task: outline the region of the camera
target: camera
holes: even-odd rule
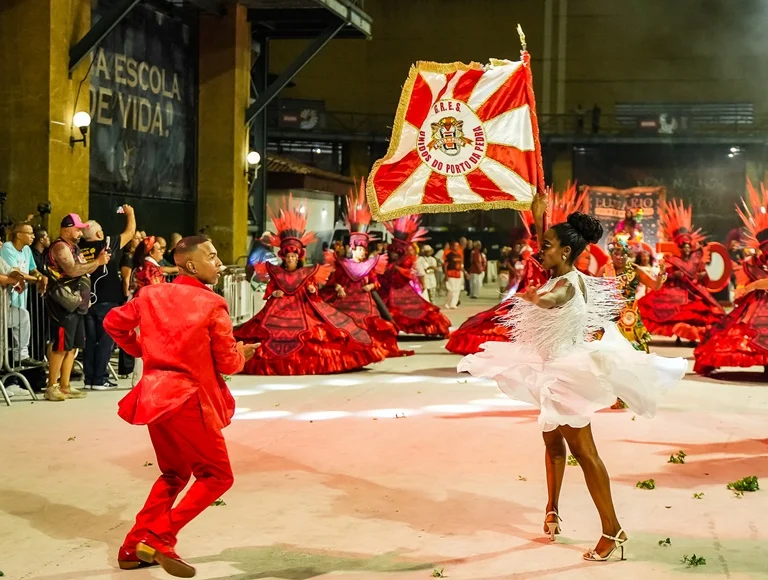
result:
[[[51,213],[51,203],[49,202],[42,202],[44,203],[39,203],[37,206],[37,210],[40,216],[43,217]]]

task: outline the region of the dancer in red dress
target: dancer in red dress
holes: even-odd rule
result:
[[[759,366],[768,367],[768,216],[764,209],[768,204],[768,193],[761,183],[762,197],[748,181],[749,200],[744,202],[744,210],[737,210],[749,234],[746,243],[756,252],[745,259],[736,274],[737,280],[736,307],[714,327],[694,352],[695,360],[694,372],[706,375],[721,367],[746,367]]]
[[[119,416],[133,425],[147,425],[162,475],[155,483],[144,506],[119,550],[118,563],[121,570],[159,564],[171,575],[186,578],[194,576],[196,570],[175,553],[178,532],[232,486],[233,477],[222,429],[229,424],[235,408],[234,400],[221,375],[238,373],[257,347],[235,342],[226,301],[205,285],[217,283],[222,265],[211,242],[205,237],[184,238],[176,247],[174,255],[180,274],[173,284],[149,285],[124,306],[113,309],[104,319],[104,328],[124,351],[144,359],[144,373],[140,382],[119,403]],[[194,474],[195,480],[186,495],[174,506],[178,497]]]
[[[642,298],[638,303],[640,314],[648,330],[655,335],[672,336],[692,341],[700,341],[711,326],[721,320],[725,312],[704,285],[708,279],[705,267],[704,249],[700,246],[704,238],[700,230],[693,231],[691,223],[692,209],[684,207],[683,203],[674,201],[662,205],[660,216],[662,228],[667,239],[673,241],[679,249],[680,255],[670,255],[665,258],[667,279],[661,290],[651,292]]]
[[[385,226],[394,237],[389,246],[389,262],[385,271],[379,278],[381,285],[381,296],[395,323],[402,332],[409,334],[417,334],[441,338],[448,337],[450,330],[450,320],[442,313],[438,307],[423,299],[411,285],[416,254],[407,250],[411,244],[425,240],[426,229],[420,227],[420,220],[418,216],[411,215],[386,223]]]
[[[350,233],[350,247],[352,251],[352,258],[339,257],[333,252],[327,252],[328,263],[335,269],[321,292],[321,297],[335,308],[350,317],[358,327],[366,331],[385,352],[387,357],[409,356],[415,352],[401,350],[397,343],[398,331],[377,291],[380,286],[376,275],[384,272],[388,257],[382,254],[368,259],[368,247],[371,237],[367,232],[372,218],[365,196],[365,186],[363,182],[356,197],[352,190],[347,198],[347,212],[345,220]],[[383,318],[382,311],[389,319]]]
[[[306,215],[301,213],[290,198],[278,217],[271,217],[278,234],[271,239],[271,246],[280,247],[279,255],[284,263],[279,266],[268,263],[261,265],[270,277],[265,294],[266,305],[250,320],[235,330],[237,340],[262,343],[254,357],[246,364],[244,373],[255,375],[295,375],[339,373],[358,369],[386,358],[386,353],[365,329],[361,328],[348,316],[322,300],[319,295],[319,287],[327,282],[332,267],[324,264],[304,267],[305,246],[314,240],[314,234],[306,231]]]
[[[499,323],[499,317],[507,314],[514,303],[510,298],[516,293],[522,293],[529,285],[542,286],[550,277],[541,267],[537,254],[538,250],[533,216],[530,211],[523,211],[521,214],[529,242],[522,254],[524,267],[519,280],[500,303],[467,319],[459,328],[451,333],[446,349],[453,353],[465,355],[474,354],[480,351],[480,345],[488,341],[505,342],[509,341],[509,330]],[[567,216],[583,208],[586,197],[586,191],[579,195],[576,183],[567,188],[565,192],[559,194],[549,187],[546,193],[548,206],[552,223],[561,223],[567,221]],[[587,258],[583,267],[586,268],[590,265],[589,254],[585,251]],[[575,267],[579,268],[582,264],[578,261]]]

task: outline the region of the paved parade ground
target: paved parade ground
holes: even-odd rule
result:
[[[604,411],[593,420],[596,441],[610,473],[618,514],[630,538],[626,562],[588,563],[580,558],[600,537],[599,521],[577,466],[568,466],[561,500],[562,534],[553,546],[542,531],[546,495],[541,435],[534,410],[502,397],[493,383],[455,374],[458,357],[443,350],[444,341],[406,340],[401,345],[417,351],[414,357],[388,360],[365,371],[334,376],[236,377],[230,383],[239,405],[234,423],[226,431],[236,479],[223,504],[212,507],[182,531],[178,552],[197,567],[199,579],[225,580],[345,578],[365,580],[426,579],[441,574],[450,579],[569,579],[768,578],[768,490],[736,496],[725,484],[755,474],[768,489],[768,386],[758,369],[706,379],[692,375],[665,400],[652,422],[625,411]],[[146,429],[127,425],[116,416],[116,405],[128,384],[116,392],[90,392],[87,399],[53,403],[14,399],[13,407],[0,406],[0,470],[0,569],[8,579],[82,580],[170,578],[161,570],[119,571],[115,559],[118,547],[158,473]],[[485,289],[486,299],[464,301],[451,315],[454,325],[493,303],[492,291]],[[660,341],[655,352],[691,357],[692,350]],[[707,564],[690,569],[680,560],[694,554]],[[684,451],[685,464],[668,464],[669,456]],[[636,483],[654,479],[654,490],[638,489]]]

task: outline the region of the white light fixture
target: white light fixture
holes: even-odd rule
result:
[[[733,147],[731,147],[730,150],[731,153],[736,153],[740,152],[740,148],[735,146]]]
[[[728,156],[730,158],[734,158],[735,154],[733,153],[729,153]]]
[[[82,136],[82,139],[75,139],[73,135],[70,138],[70,145],[74,148],[75,143],[83,143],[83,147],[87,147],[87,140],[86,136],[91,122],[91,117],[87,112],[79,111],[73,116],[73,126],[78,128]]]
[[[251,150],[247,155],[246,159],[247,163],[246,174],[248,181],[249,187],[256,178],[257,172],[260,167],[261,156],[260,156],[259,152]]]

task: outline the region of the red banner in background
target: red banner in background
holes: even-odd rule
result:
[[[638,187],[622,190],[610,187],[600,186],[584,186],[588,191],[588,201],[589,213],[600,221],[606,231],[600,244],[605,246],[612,236],[619,221],[624,218],[626,209],[629,208],[635,211],[643,209],[642,226],[644,241],[654,248],[659,240],[659,207],[666,197],[666,189],[660,186],[646,187]]]

